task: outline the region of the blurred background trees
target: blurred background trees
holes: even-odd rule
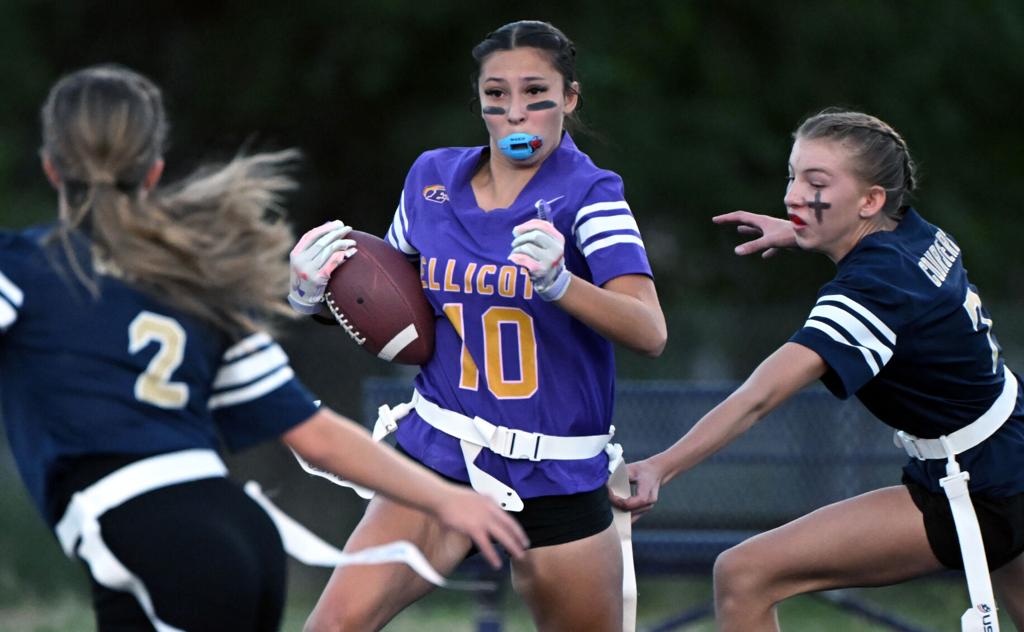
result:
[[[51,218],[55,201],[38,167],[38,109],[50,85],[64,73],[97,62],[117,61],[143,72],[163,86],[172,122],[167,178],[178,178],[203,161],[227,159],[239,149],[300,148],[306,157],[297,174],[304,188],[289,199],[290,217],[298,233],[333,217],[381,235],[391,220],[406,170],[420,151],[439,146],[484,144],[487,133],[470,107],[471,48],[491,30],[518,18],[544,19],[562,28],[577,44],[586,132],[575,140],[600,166],[620,172],[646,242],[671,330],[665,357],[651,362],[620,353],[621,376],[628,378],[739,379],[802,323],[819,285],[831,277],[834,267],[822,257],[789,252],[767,262],[732,255],[736,235],[709,222],[713,214],[739,208],[780,214],[791,132],[803,117],[831,104],[875,113],[903,133],[923,171],[917,207],[958,239],[1012,363],[1023,355],[1021,236],[1024,217],[1014,191],[1024,184],[1024,119],[1019,97],[1024,83],[1024,5],[1019,0],[774,2],[650,0],[645,2],[469,3],[451,0],[301,1],[279,5],[231,0],[199,3],[3,0],[0,9],[0,226],[17,227]],[[358,383],[363,376],[409,372],[376,360],[354,347],[340,330],[294,323],[284,342],[301,377],[334,408],[362,419]],[[340,494],[325,518],[321,504],[293,507],[298,517],[330,522],[337,535],[346,534],[356,502]],[[286,454],[268,449],[241,458],[239,466],[285,482],[293,469]],[[0,458],[0,483],[13,481],[10,465]]]

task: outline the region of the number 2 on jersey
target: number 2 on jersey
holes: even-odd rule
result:
[[[188,401],[189,393],[188,384],[170,381],[170,377],[183,361],[186,339],[186,332],[177,321],[172,318],[142,310],[132,321],[129,326],[129,352],[136,355],[154,341],[158,344],[159,348],[144,370],[136,379],[134,391],[137,400],[167,409],[183,408]]]
[[[520,308],[495,306],[487,309],[481,317],[485,354],[485,377],[488,389],[498,399],[522,399],[531,397],[538,389],[538,374],[535,331],[532,317]],[[479,379],[479,370],[465,343],[465,327],[462,303],[447,303],[442,308],[463,342],[461,352],[460,388],[477,391]],[[503,335],[510,335],[515,331],[519,368],[519,378],[506,378],[502,339]]]
[[[999,348],[992,335],[991,329],[993,321],[985,316],[983,311],[980,296],[969,286],[963,306],[971,320],[975,331],[985,331],[992,354],[992,372],[995,373],[998,367],[998,360]]]

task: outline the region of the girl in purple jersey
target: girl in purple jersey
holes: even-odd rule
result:
[[[821,379],[832,392],[844,398],[854,394],[881,420],[901,431],[896,435],[913,458],[905,468],[904,483],[830,505],[727,550],[715,561],[714,582],[717,621],[723,631],[777,630],[776,603],[797,594],[845,587],[893,584],[946,568],[966,568],[972,607],[963,617],[964,631],[998,630],[989,575],[1000,590],[1001,603],[1020,630],[1024,627],[1024,479],[1019,472],[1024,449],[1024,410],[1015,375],[1004,366],[975,288],[968,283],[956,243],[905,204],[915,185],[913,162],[902,137],[875,116],[829,109],[806,120],[794,134],[785,200],[789,221],[740,211],[714,218],[717,223],[737,224],[741,233],[759,236],[735,249],[738,255],[794,247],[823,254],[837,264],[837,277],[823,288],[804,327],[758,367],[745,383],[666,451],[627,466],[637,489],[632,497],[612,499],[618,507],[634,512],[634,521],[655,506],[661,486],[702,462],[808,384]]]
[[[544,22],[523,21],[509,24],[492,33],[472,51],[479,70],[473,84],[490,141],[485,148],[444,148],[423,154],[411,171],[388,239],[397,249],[420,258],[425,291],[438,313],[436,354],[418,376],[416,408],[399,426],[398,443],[424,464],[500,499],[524,527],[532,542],[528,553],[512,563],[513,587],[525,599],[538,629],[554,631],[616,631],[623,628],[623,557],[604,484],[608,477],[607,445],[614,387],[611,341],[651,357],[659,355],[666,342],[666,327],[638,231],[623,197],[619,176],[596,168],[562,130],[580,103],[573,44],[559,30]],[[338,568],[308,622],[309,630],[377,630],[432,587],[399,567]],[[378,497],[372,501],[346,547],[352,551],[400,538],[414,541],[442,573],[454,569],[471,550],[471,542],[426,514]],[[290,297],[293,307],[307,313],[319,313],[324,284],[332,269],[354,253],[347,226],[334,221],[309,232],[293,253],[293,262],[312,260],[326,263],[321,273],[298,281]],[[477,417],[517,440],[504,447],[478,443],[459,433]],[[507,374],[508,339],[530,340],[519,346],[520,365]],[[488,347],[479,338],[480,320],[496,334]],[[591,379],[586,357],[603,367],[598,379]]]
[[[289,311],[280,301],[289,277],[282,260],[292,240],[288,226],[276,220],[280,195],[295,186],[284,170],[296,152],[240,156],[223,166],[202,169],[173,187],[159,187],[167,125],[160,89],[148,79],[122,66],[101,65],[74,72],[54,84],[42,109],[42,166],[57,195],[58,220],[52,226],[0,233],[0,378],[5,432],[28,490],[67,553],[89,569],[98,630],[274,631],[279,627],[284,603],[285,563],[282,538],[267,512],[229,478],[218,451],[222,443],[235,450],[277,438],[319,468],[334,472],[433,516],[438,523],[473,540],[496,567],[501,563],[491,537],[518,556],[526,542],[520,527],[490,499],[450,483],[372,440],[363,428],[315,402],[294,376],[284,353],[263,330]]]

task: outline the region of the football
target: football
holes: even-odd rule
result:
[[[357,253],[337,268],[329,279],[324,300],[335,319],[360,346],[380,358],[390,362],[418,365],[426,363],[433,354],[435,315],[424,294],[418,270],[404,255],[379,237],[363,232],[354,230],[347,236],[356,242]]]

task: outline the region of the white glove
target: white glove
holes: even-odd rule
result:
[[[544,301],[555,301],[561,299],[568,287],[572,277],[564,265],[564,237],[551,222],[539,219],[532,219],[513,228],[514,239],[511,244],[513,249],[508,259],[528,270],[536,292]]]
[[[290,253],[290,292],[287,298],[293,309],[304,314],[314,314],[319,312],[325,289],[332,272],[342,263],[357,252],[355,240],[345,238],[353,228],[335,219],[305,233]]]

